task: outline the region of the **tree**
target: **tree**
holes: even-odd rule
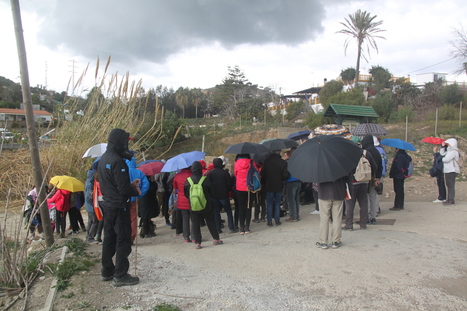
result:
[[[305,104],[303,100],[298,100],[300,101],[294,101],[290,103],[287,105],[285,118],[288,120],[291,120],[300,115],[304,110]]]
[[[191,96],[193,100],[193,104],[195,107],[196,108],[195,117],[196,119],[198,116],[198,108],[201,102],[204,98],[204,95],[200,88],[194,88],[196,89],[192,89],[191,92],[192,96]]]
[[[443,104],[447,104],[452,105],[457,104],[462,101],[464,95],[457,84],[450,84],[452,85],[443,86],[441,90],[438,95],[439,98]]]
[[[179,87],[175,93],[176,102],[178,106],[182,108],[182,117],[184,120],[185,116],[185,109],[188,104],[189,100],[189,89],[187,88]]]
[[[362,106],[365,105],[365,98],[361,89],[359,88],[354,88],[350,90],[345,92],[340,92],[330,97],[328,101],[330,105],[331,104],[356,105]]]
[[[346,69],[341,71],[341,72],[340,76],[345,85],[349,85],[353,83],[354,80],[355,82],[356,72],[355,68],[349,67]]]
[[[319,92],[319,97],[320,101],[323,105],[327,105],[330,103],[329,99],[334,95],[339,93],[342,92],[344,84],[342,82],[334,80],[330,80],[332,81],[327,82],[324,86]]]
[[[384,21],[373,21],[376,19],[377,15],[372,16],[366,11],[357,10],[353,15],[349,13],[348,18],[345,18],[345,22],[340,22],[345,28],[337,32],[348,35],[348,37],[344,44],[344,52],[346,52],[348,45],[352,39],[356,39],[357,43],[357,54],[356,73],[355,86],[358,85],[360,62],[362,56],[368,63],[368,61],[363,50],[363,46],[365,42],[367,43],[366,48],[369,58],[370,54],[370,47],[374,49],[378,52],[378,48],[376,42],[376,38],[386,39],[384,37],[375,34],[386,31],[378,28]]]
[[[380,92],[380,91],[390,87],[390,83],[392,75],[389,71],[389,70],[380,66],[372,66],[372,67],[369,71],[369,72],[372,76],[370,82],[374,87],[376,93]]]
[[[458,29],[454,28],[454,31],[456,39],[450,42],[453,49],[450,54],[457,60],[459,64],[459,68],[454,72],[457,74],[461,74],[465,72],[467,75],[467,33],[464,29],[462,25]]]
[[[384,91],[379,93],[378,93],[375,98],[371,101],[371,105],[375,111],[379,116],[380,123],[381,122],[386,122],[390,119],[391,114],[395,112],[395,102],[392,98],[392,92],[390,91]]]

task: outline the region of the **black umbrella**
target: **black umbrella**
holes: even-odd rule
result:
[[[385,135],[389,134],[389,132],[383,127],[381,125],[369,123],[362,123],[364,124],[359,124],[354,128],[352,129],[351,133],[356,136],[364,136],[369,134],[378,136]]]
[[[270,150],[270,151],[274,150],[289,149],[289,148],[298,147],[299,145],[295,140],[289,139],[275,139],[271,140],[268,140],[261,144]]]
[[[288,139],[299,140],[303,139],[307,139],[309,135],[312,132],[309,130],[303,130],[301,131],[295,132],[291,134],[286,138]]]
[[[350,140],[334,135],[322,135],[307,141],[296,149],[288,161],[288,170],[292,176],[304,182],[312,182],[316,183],[331,182],[348,175],[357,165],[363,152],[357,145]]]
[[[269,151],[266,147],[260,144],[256,143],[243,142],[243,143],[234,144],[227,147],[224,153],[229,154],[257,154],[268,153]]]

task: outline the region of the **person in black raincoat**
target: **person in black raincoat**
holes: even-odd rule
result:
[[[206,199],[206,206],[204,210],[199,211],[195,211],[191,210],[192,231],[194,237],[196,248],[199,249],[201,248],[201,243],[202,239],[201,232],[201,220],[205,219],[206,224],[213,238],[213,245],[218,245],[223,244],[223,241],[219,239],[219,234],[216,228],[210,193],[211,185],[209,178],[205,178],[202,184],[204,195]],[[202,176],[202,166],[200,162],[196,161],[191,165],[192,176],[190,177],[195,184],[199,182]],[[190,200],[190,184],[187,179],[184,185],[184,195]]]
[[[147,238],[156,236],[154,229],[154,225],[150,219],[158,216],[160,210],[157,197],[157,190],[158,186],[154,176],[146,176],[149,182],[149,187],[145,195],[139,199],[138,206],[138,215],[141,219],[142,229],[140,233],[140,238]]]
[[[390,208],[390,210],[398,211],[404,209],[404,184],[405,178],[404,172],[408,166],[412,159],[406,152],[405,150],[396,148],[396,155],[393,160],[390,171],[389,176],[391,178],[393,178],[393,185],[395,194],[394,207]]]
[[[98,169],[100,188],[104,198],[103,205],[104,211],[104,238],[102,250],[102,268],[101,273],[103,281],[109,281],[113,279],[114,286],[133,285],[139,283],[139,278],[128,275],[129,263],[128,257],[131,251],[130,197],[140,195],[139,184],[138,178],[130,184],[129,169],[123,158],[131,159],[132,155],[128,148],[129,134],[121,129],[113,129],[109,135],[107,149],[99,162]],[[115,264],[112,260],[115,254]]]

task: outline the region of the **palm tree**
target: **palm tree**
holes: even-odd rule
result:
[[[367,44],[367,49],[368,57],[370,54],[370,47],[374,49],[378,52],[378,48],[375,39],[378,38],[385,39],[385,38],[375,34],[386,31],[378,28],[384,21],[374,21],[377,16],[370,16],[369,12],[359,10],[353,14],[349,14],[347,19],[346,17],[344,22],[340,22],[345,28],[335,33],[340,33],[349,35],[344,44],[344,52],[346,52],[349,43],[354,37],[357,41],[357,48],[358,48],[356,69],[355,88],[358,84],[360,63],[361,56],[368,62],[367,58],[363,52],[363,45],[366,40]]]
[[[187,106],[189,97],[188,98],[188,93],[189,89],[188,88],[186,89],[182,87],[181,87],[175,92],[176,104],[182,108],[182,117],[184,120],[185,116],[185,107]]]

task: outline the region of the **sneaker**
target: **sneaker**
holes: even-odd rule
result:
[[[279,221],[275,221],[276,225],[277,226],[281,225],[281,222]]]
[[[113,286],[118,287],[122,286],[135,285],[139,283],[139,277],[134,277],[129,274],[125,274],[125,275],[119,278],[113,278]]]
[[[376,224],[376,220],[377,219],[374,218],[370,219],[370,224]]]
[[[344,226],[343,228],[342,226],[342,230],[349,231],[353,231],[353,228],[349,228]]]
[[[443,206],[455,205],[453,204],[455,204],[454,201],[445,200],[447,201],[443,202]]]
[[[196,244],[195,247],[195,249],[201,249],[202,248],[200,244]]]
[[[167,221],[166,226],[172,226],[172,225],[169,221],[168,223]]]
[[[238,229],[233,229],[228,232],[232,233],[237,233],[238,231]]]
[[[317,242],[316,245],[317,248],[327,249],[328,247],[329,246],[325,243],[323,243]]]
[[[268,227],[272,227],[273,226],[272,222],[268,222],[267,225]]]
[[[333,242],[332,244],[332,248],[335,249],[336,249],[342,246],[344,244],[341,242]]]
[[[431,202],[435,203],[441,203],[445,201],[437,199]]]
[[[399,208],[393,207],[388,210],[394,211],[398,211],[402,210]]]
[[[295,219],[289,218],[284,221],[289,222],[297,222],[298,220],[299,219]]]
[[[223,241],[221,240],[213,240],[213,245],[222,245],[223,243]]]
[[[143,237],[148,238],[155,237],[156,235],[156,233],[151,233],[146,235]]]
[[[91,239],[87,240],[87,243],[90,244],[96,244],[100,243],[96,240],[94,239]]]
[[[251,232],[252,231],[248,228],[245,228],[245,234],[250,234]]]
[[[264,218],[260,218],[260,222],[266,222],[266,219]]]
[[[190,239],[185,239],[184,242],[190,243],[193,241]]]
[[[255,218],[255,219],[252,220],[253,223],[260,223],[260,220]]]
[[[115,278],[112,276],[102,276],[101,279],[102,281],[107,282],[112,280]]]
[[[317,210],[315,210],[309,214],[315,215],[319,215],[321,213]]]

